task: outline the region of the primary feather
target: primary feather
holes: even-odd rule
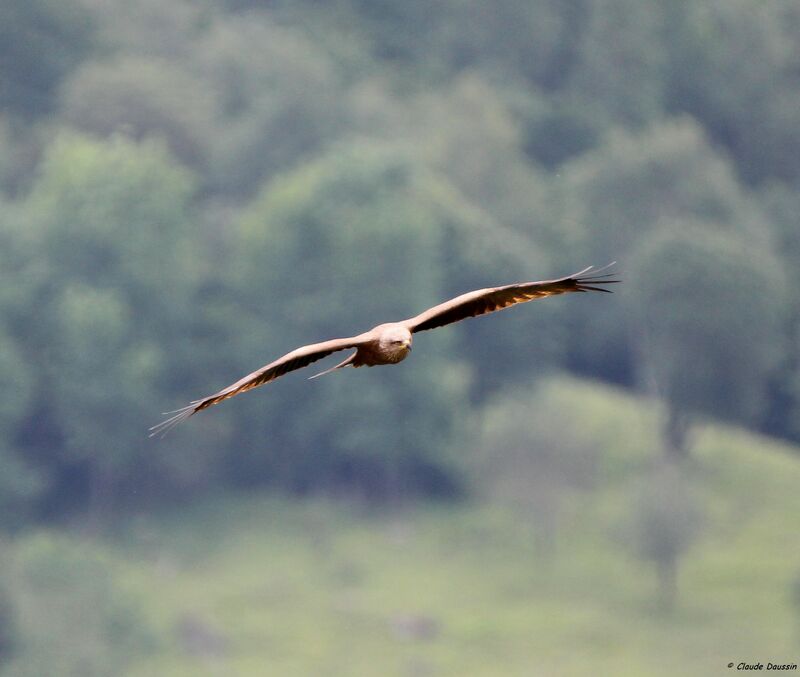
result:
[[[402,361],[411,350],[412,334],[436,328],[540,298],[567,293],[592,291],[611,292],[603,286],[619,282],[610,273],[601,274],[614,263],[597,270],[590,266],[572,275],[552,280],[519,283],[471,291],[432,307],[416,316],[399,322],[381,324],[369,331],[354,337],[334,339],[300,347],[255,371],[214,394],[192,402],[185,407],[168,413],[169,417],[150,429],[150,436],[164,435],[175,426],[196,413],[229,398],[272,381],[289,372],[302,368],[335,352],[355,347],[356,352],[334,367],[323,372],[319,376],[346,366],[354,367],[392,364]]]

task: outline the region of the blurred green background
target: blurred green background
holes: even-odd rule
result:
[[[329,0],[1,0],[0,5],[0,441],[0,676],[386,676],[409,677],[728,674],[728,663],[797,664],[800,660],[800,8],[796,0]],[[217,390],[298,345],[353,333],[406,316],[472,288],[559,276],[614,260],[624,281],[614,296],[578,295],[550,299],[418,336],[413,357],[395,369],[348,370],[308,383],[301,372],[203,413],[159,441],[146,438],[161,413]]]

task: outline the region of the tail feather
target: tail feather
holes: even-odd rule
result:
[[[342,362],[332,367],[314,375],[308,378],[308,380],[312,380],[329,373],[352,364],[358,351],[355,351]]]

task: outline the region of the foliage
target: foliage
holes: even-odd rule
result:
[[[539,390],[532,397],[525,388],[519,388],[492,399],[485,408],[476,441],[475,482],[480,493],[488,494],[495,502],[508,505],[518,514],[531,520],[534,524],[539,555],[546,559],[552,558],[556,547],[557,531],[564,507],[571,493],[584,491],[592,485],[596,475],[598,450],[590,439],[578,430],[573,412],[557,403],[543,397]]]
[[[4,431],[0,439],[0,508],[3,526],[10,527],[24,515],[26,505],[40,496],[47,483],[48,473],[35,467],[17,445],[18,436],[34,403],[35,387],[34,364],[29,362],[22,346],[12,331],[15,318],[19,317],[29,282],[21,273],[20,261],[24,248],[14,238],[12,223],[14,216],[7,208],[0,220],[0,380],[9,390],[10,396],[3,399],[0,405],[0,430]]]
[[[6,585],[0,583],[0,674],[2,674],[2,666],[8,663],[16,651],[19,639],[17,625],[16,610],[10,600],[10,595]]]
[[[674,609],[678,590],[678,574],[679,562],[685,555],[688,549],[697,538],[702,524],[702,505],[693,491],[685,469],[673,461],[662,461],[654,466],[639,488],[630,512],[631,516],[628,537],[632,548],[639,557],[654,564],[658,573],[659,585],[659,604],[662,610],[669,612]]]
[[[673,223],[648,237],[635,257],[636,267],[631,273],[637,289],[632,297],[641,355],[642,381],[651,381],[655,391],[662,394],[670,410],[665,442],[677,451],[685,451],[679,419],[699,413],[734,420],[755,422],[765,410],[767,389],[772,372],[780,363],[784,345],[781,330],[785,321],[784,280],[778,264],[770,254],[740,235],[707,225]]]
[[[119,133],[135,139],[155,137],[164,139],[174,156],[187,165],[204,170],[209,150],[209,138],[213,131],[214,104],[205,83],[167,61],[154,58],[123,57],[118,60],[99,63],[92,62],[81,68],[68,79],[63,88],[61,114],[66,123],[79,131],[102,137]]]
[[[706,0],[688,5],[673,4],[671,25],[675,33],[675,41],[671,56],[671,71],[669,79],[671,109],[689,112],[701,121],[712,137],[724,145],[737,160],[737,168],[748,181],[756,183],[771,179],[796,180],[800,169],[797,136],[794,132],[798,123],[798,56],[795,37],[800,26],[800,8],[791,0],[782,0],[765,4],[754,4],[744,0],[729,2]]]
[[[293,491],[356,485],[373,496],[454,487],[460,479],[461,417],[482,416],[483,407],[557,368],[636,388],[654,384],[666,399],[674,443],[699,416],[717,417],[798,440],[800,403],[797,182],[798,13],[795,2],[586,0],[392,2],[83,0],[79,3],[10,0],[0,8],[0,376],[17,394],[0,407],[0,503],[8,522],[73,506],[121,504],[236,483],[266,483]],[[420,349],[400,369],[348,371],[302,386],[299,375],[199,417],[156,447],[142,437],[161,412],[211,392],[293,347],[413,313],[467,289],[560,275],[614,260],[624,281],[618,296],[554,299],[418,337]]]
[[[233,338],[243,371],[265,361],[265,348],[277,355],[295,345],[339,335],[355,335],[386,319],[409,317],[435,302],[442,284],[438,260],[446,210],[428,181],[402,154],[391,148],[356,143],[338,148],[311,165],[269,184],[242,221],[240,238],[227,284],[238,290],[239,322],[246,329]],[[279,385],[281,396],[253,396],[236,410],[233,449],[253,448],[253,453],[229,459],[235,472],[249,478],[288,473],[282,480],[297,489],[338,480],[365,482],[370,493],[385,486],[394,472],[413,486],[415,470],[440,466],[442,450],[464,404],[462,378],[445,376],[455,366],[446,356],[447,335],[419,338],[429,352],[425,363],[402,365],[408,369],[333,375],[309,385],[291,377]],[[274,440],[265,450],[260,440]],[[368,293],[380,287],[382,294]]]
[[[10,299],[10,315],[18,318],[10,328],[22,363],[28,362],[29,397],[24,426],[16,425],[24,448],[46,469],[57,475],[85,467],[92,487],[107,496],[118,473],[142,463],[142,423],[149,414],[159,367],[167,361],[169,340],[180,317],[173,309],[186,306],[197,261],[184,213],[192,182],[186,172],[170,164],[164,152],[155,145],[137,146],[120,138],[107,145],[77,137],[64,137],[53,148],[45,161],[44,171],[27,199],[24,222],[16,228],[22,244],[18,275],[26,281]],[[152,333],[158,326],[161,340]]]
[[[43,114],[49,112],[61,81],[80,61],[88,56],[93,47],[93,30],[91,14],[76,0],[6,0],[0,6],[0,111],[6,110],[22,116]]]
[[[737,230],[764,232],[757,222],[758,213],[737,181],[731,164],[711,147],[702,130],[692,119],[683,118],[635,132],[616,130],[609,133],[601,146],[567,163],[563,168],[562,180],[557,183],[561,206],[559,218],[553,226],[564,232],[562,246],[576,245],[584,257],[599,261],[627,260],[640,239],[662,223],[684,219],[696,219],[724,224]]]
[[[10,596],[15,610],[19,637],[10,663],[1,671],[1,675],[19,677],[49,674],[89,677],[119,674],[135,657],[156,647],[155,636],[143,616],[135,598],[122,584],[114,562],[94,546],[47,534],[38,534],[16,544],[12,565],[3,572],[4,582],[10,582]]]
[[[665,219],[700,217],[726,221],[742,211],[745,205],[729,166],[710,149],[699,128],[689,119],[656,125],[634,133],[617,129],[610,131],[599,146],[566,162],[552,180],[551,215],[542,237],[565,267],[573,260],[601,265],[617,260],[619,273],[627,282],[621,290],[623,297],[628,289],[627,280],[636,244]],[[584,304],[580,317],[569,322],[570,330],[564,340],[569,365],[583,372],[621,383],[634,383],[636,370],[633,348],[629,344],[632,331],[624,304]],[[583,347],[587,335],[592,337],[593,350],[589,355]]]
[[[9,675],[376,674],[528,674],[533,664],[543,674],[712,674],[730,660],[731,645],[745,656],[790,656],[791,582],[796,575],[797,449],[745,431],[745,427],[800,441],[799,5],[795,0],[533,0],[390,2],[386,0],[4,0],[0,5],[0,381],[6,388],[0,407],[0,674]],[[307,384],[310,369],[202,413],[158,442],[145,438],[158,413],[217,390],[294,347],[410,315],[465,290],[563,274],[614,260],[622,280],[615,296],[579,295],[551,299],[415,337],[414,356],[397,368],[345,370]],[[29,534],[35,523],[78,524],[98,536],[109,525],[104,545],[72,535]],[[652,570],[633,561],[630,552],[656,565],[665,607],[681,593],[672,615],[651,613]],[[470,494],[489,502],[410,506],[409,496]],[[272,488],[272,497],[184,500],[244,487]],[[562,380],[542,383],[554,371],[593,376],[633,392]],[[693,453],[674,467],[654,463],[662,449],[688,449]],[[558,527],[547,575],[531,561]],[[367,498],[343,506],[318,494]],[[277,495],[317,492],[301,504]],[[541,538],[530,543],[530,519]]]
[[[330,57],[307,36],[269,20],[257,20],[255,16],[248,15],[217,21],[205,42],[199,45],[193,67],[216,93],[220,117],[215,139],[208,139],[212,157],[211,178],[216,189],[233,195],[250,194],[278,171],[292,168],[299,162],[312,159],[342,130],[344,113],[340,93],[341,79]]]
[[[582,10],[580,40],[575,50],[575,57],[564,85],[578,108],[582,104],[591,106],[593,115],[622,125],[635,127],[658,118],[664,106],[663,94],[666,51],[662,34],[662,16],[657,3],[638,0],[591,0],[583,4]]]
[[[782,184],[773,184],[762,196],[764,208],[774,226],[776,246],[784,263],[784,272],[789,292],[786,296],[786,357],[780,365],[780,371],[772,381],[769,396],[769,414],[765,422],[769,429],[785,437],[796,438],[800,433],[800,350],[800,295],[794,292],[800,284],[800,266],[800,229],[797,224],[800,211],[800,192]]]
[[[448,503],[419,501],[395,511],[317,496],[298,501],[264,493],[218,496],[132,517],[118,526],[105,542],[128,563],[131,583],[164,641],[129,670],[132,677],[291,674],[374,675],[377,663],[382,673],[399,674],[429,669],[442,676],[528,675],[532,664],[547,675],[626,674],[659,677],[724,672],[733,645],[742,656],[763,654],[788,662],[796,649],[796,616],[789,587],[797,575],[797,553],[792,544],[800,502],[796,448],[728,426],[706,425],[698,432],[694,465],[679,474],[679,491],[702,508],[702,529],[680,560],[680,593],[673,614],[659,613],[652,603],[654,571],[649,559],[643,562],[618,537],[637,516],[632,509],[652,510],[644,487],[654,487],[657,403],[603,385],[561,378],[546,383],[539,394],[546,410],[569,409],[573,434],[591,440],[597,453],[597,471],[591,492],[571,494],[559,530],[559,545],[549,570],[537,567],[527,514],[510,505],[483,501]],[[186,639],[187,617],[221,648],[215,654],[199,653]]]

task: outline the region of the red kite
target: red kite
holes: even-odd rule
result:
[[[212,395],[192,402],[187,406],[172,412],[172,416],[150,429],[151,435],[164,434],[177,424],[198,412],[224,400],[272,381],[289,372],[302,368],[335,352],[348,349],[356,349],[346,359],[333,367],[311,377],[315,378],[346,366],[356,367],[394,364],[403,361],[411,351],[413,334],[489,313],[539,298],[566,293],[592,291],[611,292],[601,286],[618,282],[611,274],[599,274],[603,269],[593,271],[591,266],[573,275],[553,280],[520,283],[471,291],[428,309],[416,316],[402,321],[381,324],[366,332],[353,337],[335,339],[303,346],[292,351]]]

